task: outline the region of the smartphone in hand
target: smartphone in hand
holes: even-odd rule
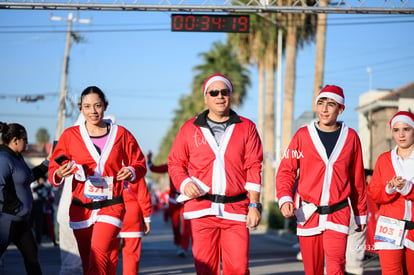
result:
[[[70,160],[69,159],[69,158],[63,154],[59,156],[54,159],[59,165],[63,165]]]

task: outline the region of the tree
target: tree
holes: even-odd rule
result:
[[[39,128],[37,132],[36,133],[36,140],[37,144],[41,145],[45,145],[50,139],[50,135],[47,130],[46,128]]]
[[[279,28],[283,28],[283,44],[286,54],[285,94],[283,132],[283,139],[285,143],[290,140],[292,132],[295,80],[297,46],[303,46],[305,41],[311,40],[314,36],[314,27],[311,23],[315,16],[306,14],[271,14],[251,15],[250,18],[251,25],[249,34],[229,34],[229,40],[240,50],[240,56],[245,63],[256,63],[259,70],[259,85],[258,128],[264,144],[264,175],[263,186],[264,190],[263,195],[264,209],[266,212],[268,203],[275,199],[274,181],[275,139],[275,107],[274,103],[275,99],[275,70],[283,68],[277,68],[277,34]],[[289,0],[283,0],[277,4],[286,6],[301,4],[297,1]],[[308,4],[314,4],[315,0],[307,0]],[[261,113],[265,109],[265,114]],[[263,106],[265,101],[266,106]]]
[[[49,143],[50,135],[46,128],[39,128],[37,132],[36,133],[36,140],[37,144],[41,145],[43,149],[44,151],[45,149],[45,145],[48,141]]]
[[[264,14],[260,15],[250,15],[250,34],[228,34],[229,41],[240,51],[239,56],[242,62],[248,64],[257,64],[259,72],[258,128],[264,147],[264,161],[263,192],[264,212],[267,212],[269,202],[274,201],[275,196],[274,179],[274,169],[273,165],[275,152],[275,123],[274,119],[275,113],[274,95],[275,85],[275,71],[277,67],[277,31],[279,26],[276,23],[276,14]]]
[[[204,96],[202,90],[205,80],[211,75],[217,73],[221,73],[230,79],[234,87],[234,91],[232,97],[232,104],[235,106],[240,106],[247,93],[247,88],[250,84],[249,72],[246,66],[242,65],[239,60],[233,46],[229,43],[216,42],[208,52],[200,54],[203,59],[203,63],[192,68],[196,73],[192,83],[191,93],[180,98],[179,107],[175,112],[171,127],[168,130],[161,143],[159,153],[154,159],[158,162],[166,162],[172,145],[177,134],[184,122],[200,113],[204,110]]]
[[[286,149],[292,137],[293,129],[294,99],[295,93],[296,71],[297,47],[303,47],[305,43],[309,43],[314,41],[316,33],[316,15],[310,14],[287,14],[282,18],[286,27],[286,50],[285,61],[286,65],[285,70],[284,108],[283,123],[282,149]],[[307,0],[307,5],[311,6],[315,4],[315,0]],[[288,5],[292,5],[294,0],[288,0]]]

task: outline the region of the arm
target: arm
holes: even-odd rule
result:
[[[356,133],[353,142],[354,146],[354,150],[353,159],[349,168],[349,175],[351,190],[350,198],[353,211],[354,212],[355,222],[358,226],[360,230],[363,230],[367,222],[367,195],[364,169],[362,157],[362,151],[360,141]]]
[[[195,197],[201,194],[196,185],[192,181],[188,174],[187,168],[189,164],[189,155],[190,155],[186,131],[186,127],[190,127],[189,126],[187,121],[180,130],[177,135],[172,146],[168,159],[168,171],[170,175],[172,181],[174,185],[179,192],[184,194],[191,198]]]
[[[144,226],[144,233],[145,235],[149,234],[151,227],[150,228],[151,216],[150,218],[152,205],[151,202],[150,194],[149,192],[144,178],[142,178],[137,184],[138,189],[137,194],[137,199],[139,207],[140,207],[144,222],[143,224]]]
[[[65,178],[72,175],[75,168],[70,166],[68,162],[60,166],[54,159],[61,155],[66,155],[70,160],[71,156],[67,148],[67,144],[69,144],[68,139],[70,140],[70,133],[67,131],[65,131],[60,138],[51,156],[49,161],[48,174],[49,182],[55,186],[59,186],[63,184]]]
[[[249,122],[249,132],[246,137],[248,137],[245,150],[245,159],[244,168],[247,169],[246,190],[248,190],[249,194],[250,203],[260,203],[261,181],[261,173],[263,158],[263,153],[262,144],[258,133],[254,124]],[[258,208],[254,207],[249,207],[248,212],[246,219],[246,226],[250,228],[254,228],[260,223],[261,219],[261,213]]]
[[[390,180],[395,176],[395,173],[392,165],[391,156],[390,152],[387,152],[379,157],[377,161],[375,166],[373,175],[371,180],[368,186],[368,194],[373,201],[378,204],[385,204],[390,203],[398,199],[400,195],[398,192],[387,192],[387,185]]]
[[[168,171],[168,164],[158,165],[154,165],[152,162],[152,152],[149,152],[147,155],[147,164],[150,171],[157,173],[167,173]]]
[[[125,135],[124,139],[125,144],[124,161],[125,166],[121,168],[117,175],[117,180],[124,180],[128,181],[132,183],[136,183],[140,179],[144,177],[147,171],[145,161],[145,157],[140,148],[135,138],[129,131],[125,129]]]
[[[258,208],[254,207],[249,207],[249,208],[246,220],[246,226],[249,228],[253,228],[257,226],[260,223],[261,219],[261,213]],[[251,191],[249,193],[250,202],[253,203],[259,203],[260,201],[260,194],[259,192]]]
[[[294,216],[294,212],[293,195],[292,195],[295,182],[300,164],[300,160],[296,158],[290,158],[289,154],[285,154],[281,161],[276,175],[276,192],[280,209],[284,217],[290,217]],[[299,134],[297,133],[293,138],[291,142],[285,152],[299,151]]]

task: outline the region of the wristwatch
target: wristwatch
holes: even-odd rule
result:
[[[262,204],[260,203],[250,203],[248,207],[251,208],[249,207],[254,207],[258,209],[261,214],[262,208]]]

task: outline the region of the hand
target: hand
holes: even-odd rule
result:
[[[395,175],[388,183],[388,186],[391,188],[395,187],[396,188],[400,190],[403,189],[407,182],[407,181],[400,176],[396,177]]]
[[[75,170],[76,166],[72,164],[74,163],[70,161],[69,161],[64,164],[60,166],[59,167],[56,171],[56,175],[60,178],[68,177],[68,176],[72,175],[74,170]]]
[[[152,162],[152,153],[150,150],[147,155],[147,160],[148,162]]]
[[[364,230],[366,226],[366,224],[360,224],[362,225],[357,225],[357,228],[355,230],[356,232],[360,232],[364,231]]]
[[[255,207],[249,207],[249,209],[246,221],[246,226],[249,228],[254,228],[258,226],[261,220],[261,215],[259,210]]]
[[[201,192],[197,186],[193,181],[191,181],[187,183],[184,188],[184,194],[190,198],[195,198],[201,196],[202,193]]]
[[[280,209],[283,216],[286,217],[293,217],[294,215],[294,211],[293,213],[294,207],[293,202],[285,202],[281,207]]]
[[[142,225],[144,225],[144,235],[146,235],[150,233],[150,222],[146,222]]]
[[[122,181],[120,180],[125,180],[127,181],[131,179],[132,179],[133,175],[131,171],[126,167],[122,167],[119,171],[117,175],[117,180]]]

